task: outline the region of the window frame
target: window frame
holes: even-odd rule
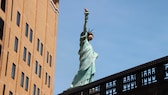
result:
[[[37,88],[37,95],[40,95],[40,88]]]
[[[38,72],[38,61],[36,59],[35,68],[35,74],[39,73]]]
[[[27,91],[28,91],[29,85],[29,77],[26,76],[25,89]]]
[[[18,39],[19,38],[15,37],[14,46],[14,51],[17,52],[18,50]]]
[[[43,54],[43,43],[41,43],[40,52],[41,57]]]
[[[0,16],[0,40],[4,39],[3,38],[4,26],[4,21]],[[1,31],[2,31],[2,32],[1,33]]]
[[[38,74],[39,78],[41,78],[41,75],[42,67],[39,63],[39,67]]]
[[[15,79],[16,65],[14,63],[12,64],[11,77],[13,79]]]
[[[27,49],[28,48],[24,47],[23,54],[23,60],[26,61]]]
[[[52,64],[52,55],[50,55],[50,62],[49,63],[51,68]]]
[[[36,84],[34,84],[33,91],[33,95],[36,95]]]
[[[24,87],[24,73],[22,71],[21,75],[20,86],[23,87]]]
[[[6,0],[1,0],[1,8],[3,11],[4,13],[6,9]]]
[[[29,25],[30,24],[26,23],[25,28],[25,36],[28,37]]]
[[[20,27],[20,23],[21,15],[19,11],[17,11],[17,15],[16,22],[17,26]]]
[[[31,63],[31,54],[32,53],[28,52],[28,58],[27,63],[29,67]]]
[[[33,40],[33,31],[34,30],[30,29],[29,41],[32,42]]]

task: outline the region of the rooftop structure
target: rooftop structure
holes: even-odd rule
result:
[[[67,90],[60,94],[58,95],[168,95],[168,56],[166,56],[161,58],[160,58],[143,64],[115,74],[101,79],[86,85]]]

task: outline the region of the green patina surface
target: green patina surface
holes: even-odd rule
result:
[[[88,34],[87,31],[88,33],[86,25],[87,23],[89,13],[88,10],[85,9],[85,18],[84,27],[83,31],[80,36],[80,48],[78,53],[80,57],[79,60],[80,58],[80,64],[79,69],[72,82],[71,87],[71,88],[84,85],[94,81],[94,76],[96,69],[95,65],[95,61],[98,56],[98,54],[94,51],[92,46],[89,42],[87,38]]]

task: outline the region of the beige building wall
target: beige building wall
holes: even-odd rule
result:
[[[53,95],[55,62],[57,29],[58,23],[58,16],[59,12],[58,7],[59,0],[0,0],[0,94],[3,95]]]

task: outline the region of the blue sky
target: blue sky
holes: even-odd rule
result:
[[[90,13],[87,27],[94,30],[94,38],[91,42],[94,49],[99,55],[98,59],[96,61],[96,68],[95,81],[102,78],[116,73],[141,64],[151,61],[164,56],[168,55],[168,0],[60,0],[60,5],[59,7],[60,11],[58,25],[58,30],[56,52],[56,60],[54,88],[54,95],[56,95],[69,88],[74,76],[77,72],[79,65],[79,57],[78,53],[79,45],[79,37],[81,32],[82,32],[84,20],[84,16],[83,12],[84,8],[88,8]]]

